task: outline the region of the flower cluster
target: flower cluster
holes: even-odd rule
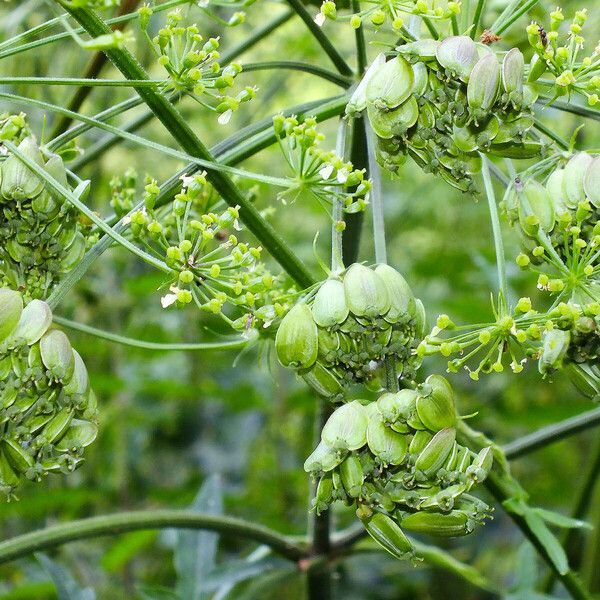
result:
[[[212,196],[204,172],[191,176],[184,176],[181,189],[171,205],[154,207],[159,189],[153,180],[145,187],[145,208],[131,214],[131,233],[154,255],[163,259],[173,272],[166,285],[169,291],[161,300],[163,308],[173,305],[180,307],[193,303],[202,310],[219,316],[238,331],[258,326],[266,328],[286,312],[291,291],[284,290],[282,277],[272,275],[261,260],[262,249],[239,241],[236,234],[241,228],[238,221],[238,208],[230,207],[220,212],[204,212],[207,198]]]
[[[8,140],[14,143],[19,144],[23,139],[32,134],[28,126],[25,113],[14,114],[6,113],[0,113],[0,143],[4,140]],[[2,154],[1,147],[0,145],[0,154]]]
[[[532,22],[527,28],[528,40],[535,52],[529,71],[528,78],[530,82],[538,82],[542,87],[546,86],[550,87],[555,98],[576,93],[586,97],[589,105],[593,106],[598,104],[600,91],[600,45],[596,46],[590,56],[582,56],[584,41],[581,31],[587,18],[587,10],[577,11],[565,34],[559,32],[565,18],[562,9],[558,8],[551,13],[550,31],[546,31],[538,22]],[[543,76],[549,76],[551,80],[539,80]]]
[[[299,121],[296,116],[286,117],[278,115],[274,117],[274,129],[281,149],[294,175],[289,187],[278,196],[284,202],[293,202],[306,191],[314,197],[328,210],[333,202],[340,202],[345,212],[350,213],[364,211],[368,203],[368,198],[372,183],[364,177],[364,170],[354,169],[352,164],[345,161],[334,152],[321,149],[319,145],[324,139],[324,135],[317,132],[315,118],[309,118]]]
[[[181,22],[184,16],[177,10],[168,14],[165,25],[151,41],[147,29],[153,10],[147,6],[140,8],[140,26],[148,39],[160,63],[168,73],[168,82],[164,89],[189,95],[202,105],[220,114],[218,123],[225,124],[240,105],[253,99],[257,90],[252,87],[246,87],[233,97],[224,93],[233,86],[237,75],[243,70],[240,64],[232,63],[222,68],[219,63],[219,38],[211,38],[204,40],[196,25],[183,26]],[[242,14],[237,12],[230,24],[233,25],[243,21]]]
[[[86,248],[90,227],[83,223],[77,210],[64,198],[50,190],[42,179],[35,174],[15,155],[8,155],[0,167],[0,284],[22,291],[26,299],[47,297],[54,285],[81,260]],[[67,174],[61,156],[44,154],[33,136],[28,136],[21,140],[18,150],[47,171],[50,176],[68,189]],[[7,123],[18,124],[19,120],[7,119]],[[80,187],[75,193],[82,192]]]
[[[320,11],[314,20],[321,26],[327,19],[349,19],[351,26],[356,29],[362,26],[363,20],[367,20],[373,25],[378,28],[389,24],[395,32],[403,29],[405,15],[416,15],[436,21],[450,19],[460,14],[461,2],[450,1],[441,5],[432,0],[393,0],[389,1],[379,0],[367,0],[361,3],[361,11],[343,16],[338,13],[338,8],[345,8],[341,1],[326,0],[322,3]]]
[[[351,116],[366,109],[371,126],[378,138],[378,161],[385,168],[395,173],[409,155],[425,172],[433,172],[462,191],[474,192],[473,174],[481,170],[481,153],[514,158],[533,157],[541,152],[541,145],[527,136],[533,124],[531,107],[535,99],[534,91],[523,85],[525,59],[516,47],[504,54],[501,63],[490,46],[476,43],[468,36],[452,36],[440,41],[424,39],[397,47],[398,55],[386,62],[383,54],[376,59],[357,88],[347,107],[347,114]]]
[[[467,535],[489,515],[490,509],[485,503],[469,494],[473,487],[485,480],[493,462],[492,449],[488,446],[477,454],[456,442],[457,416],[453,391],[448,381],[439,375],[432,375],[417,389],[404,389],[396,393],[384,393],[374,402],[354,400],[335,410],[323,428],[321,442],[305,462],[305,470],[319,479],[314,505],[316,512],[326,510],[335,500],[356,505],[358,516],[371,536],[388,551],[400,558],[414,556],[414,549],[402,530],[444,537]]]
[[[41,476],[51,473],[72,471],[82,462],[83,449],[93,442],[97,433],[97,418],[96,399],[90,388],[85,364],[62,331],[51,329],[52,313],[49,305],[40,300],[33,300],[24,306],[23,297],[19,292],[6,288],[0,288],[0,412],[2,419],[2,432],[0,436],[0,490],[10,498],[22,479],[39,480]]]
[[[343,386],[352,382],[367,382],[376,389],[380,389],[386,362],[392,361],[399,376],[409,382],[413,379],[417,363],[414,353],[415,340],[423,335],[425,316],[422,302],[416,300],[405,279],[394,269],[386,265],[378,265],[374,270],[356,262],[340,277],[331,277],[320,284],[315,294],[295,306],[282,320],[276,335],[276,350],[281,363],[296,370],[320,395],[336,401],[343,393]]]

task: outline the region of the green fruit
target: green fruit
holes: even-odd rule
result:
[[[10,155],[6,160],[2,166],[2,175],[0,187],[0,193],[7,200],[13,200],[19,202],[34,198],[40,194],[44,187],[44,182],[34,173],[15,155]],[[43,160],[37,144],[33,137],[27,137],[18,146],[18,151],[41,167],[43,166]]]
[[[468,82],[470,74],[478,60],[478,54],[476,45],[470,37],[466,36],[450,36],[442,41],[437,48],[436,53],[436,57],[440,65],[458,77],[464,82]]]
[[[275,345],[278,358],[282,366],[297,368],[308,368],[315,363],[318,353],[318,330],[310,309],[306,304],[296,304],[287,314],[282,321],[277,331]]]
[[[418,533],[422,533],[438,537],[453,537],[466,535],[472,532],[473,528],[473,523],[465,513],[460,511],[453,511],[447,514],[431,512],[418,512],[410,514],[402,518],[401,524],[405,529]]]
[[[502,82],[504,90],[508,96],[508,100],[514,105],[519,106],[522,104],[523,96],[524,56],[518,48],[513,48],[504,55],[502,66]]]
[[[334,411],[325,424],[322,431],[322,439],[324,443],[335,450],[346,450],[351,451],[361,449],[367,442],[367,426],[369,421],[366,409],[360,402],[355,400],[343,405]]]
[[[25,344],[32,345],[39,341],[49,328],[52,322],[52,312],[49,306],[46,302],[35,299],[25,306],[22,312],[16,328],[12,333],[6,343],[11,347]]]
[[[83,396],[89,392],[89,379],[87,369],[83,360],[78,352],[73,349],[74,363],[74,369],[73,374],[69,380],[63,388],[63,392],[68,396]]]
[[[367,443],[370,450],[381,463],[385,465],[398,465],[402,463],[406,455],[407,449],[407,440],[405,435],[396,432],[384,424],[381,415],[374,415],[369,418],[367,430]]]
[[[411,66],[401,55],[393,58],[380,67],[369,80],[366,89],[366,96],[367,104],[372,104],[377,108],[383,110],[389,110],[397,107],[408,99],[412,91],[414,80],[414,74]]]
[[[597,208],[600,208],[600,156],[596,156],[589,164],[585,173],[583,181],[583,185],[586,198],[591,204]]]
[[[416,401],[416,407],[418,416],[427,429],[434,432],[455,426],[457,418],[454,397],[454,393],[447,379],[439,375],[431,375],[426,380]]]
[[[367,70],[356,88],[347,105],[345,111],[348,116],[353,116],[365,110],[367,106],[366,90],[370,80],[375,74],[385,63],[385,53],[380,53],[373,61]]]
[[[487,117],[491,108],[498,98],[500,86],[500,67],[494,54],[487,54],[476,63],[471,72],[467,88],[467,97],[469,108],[475,119],[476,120]]]
[[[365,528],[369,535],[382,547],[388,552],[399,559],[404,559],[413,553],[413,548],[411,543],[397,523],[388,516],[381,513],[374,513],[370,519],[364,521]]]
[[[96,439],[98,431],[98,426],[94,423],[86,420],[72,419],[66,432],[55,445],[56,449],[61,452],[78,451],[90,445]]]
[[[403,319],[414,316],[415,312],[415,298],[409,285],[401,274],[393,268],[385,264],[380,264],[375,269],[375,274],[382,279],[387,289],[390,300],[390,306],[389,310],[385,316],[385,320],[391,323],[395,323]]]
[[[340,452],[337,452],[322,441],[321,441],[315,449],[304,462],[304,470],[309,473],[318,472],[327,472],[332,470],[338,466],[344,459],[344,455]]]
[[[10,335],[17,326],[23,310],[23,302],[21,294],[8,288],[0,288],[0,345]]]
[[[567,205],[571,208],[577,208],[579,203],[585,201],[586,193],[584,187],[584,178],[588,169],[591,165],[593,160],[591,156],[584,152],[578,152],[568,161],[564,169],[563,182],[563,188],[566,198]]]
[[[395,393],[385,393],[379,397],[376,403],[378,410],[385,422],[393,425],[400,420],[406,421],[414,412],[416,405],[416,401],[418,394],[415,390],[405,389]]]
[[[542,352],[539,359],[539,372],[543,375],[548,374],[562,367],[563,360],[568,350],[570,344],[571,338],[570,332],[557,329],[553,329],[544,333]]]
[[[525,182],[518,207],[519,221],[522,228],[525,233],[530,236],[535,236],[537,232],[538,226],[545,232],[550,232],[554,228],[555,220],[554,204],[546,188],[536,181],[532,179]]]
[[[389,311],[391,303],[385,282],[373,271],[367,267],[358,263],[354,263],[347,271],[344,278],[344,284],[348,305],[352,314],[358,317],[376,317],[383,316]]]
[[[344,488],[350,498],[356,498],[360,496],[365,477],[361,461],[357,455],[351,454],[339,465],[341,480]]]
[[[456,430],[453,428],[446,428],[436,433],[423,450],[419,454],[415,463],[415,469],[422,471],[427,476],[432,476],[441,468],[442,468],[451,452],[456,438]]]
[[[333,372],[317,361],[308,371],[300,373],[306,383],[321,396],[328,398],[333,398],[342,392],[342,386],[339,380]]]
[[[54,380],[67,382],[72,378],[75,367],[75,360],[74,353],[68,338],[64,332],[57,330],[52,330],[44,335],[41,339],[39,344],[42,361],[45,366]]]
[[[316,294],[311,308],[313,317],[315,322],[319,327],[328,328],[343,323],[348,316],[349,310],[342,281],[335,279],[327,279],[320,287]]]

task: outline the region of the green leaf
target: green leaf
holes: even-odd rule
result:
[[[215,533],[206,531],[188,531],[180,530],[177,534],[177,543],[174,558],[174,562],[178,577],[176,589],[180,597],[189,600],[204,600],[208,597],[203,588],[205,577],[213,570],[216,563],[216,556],[219,536]],[[200,513],[220,515],[223,513],[223,502],[221,482],[219,476],[211,476],[203,484],[194,502],[190,508]]]
[[[543,519],[533,510],[530,509],[525,512],[524,518],[529,527],[535,535],[542,546],[543,546],[556,569],[561,575],[565,575],[569,570],[568,560],[564,550],[559,542],[546,525]]]
[[[40,553],[35,554],[37,559],[41,564],[52,580],[56,588],[59,600],[95,600],[96,596],[94,591],[90,588],[81,588],[69,572],[64,568],[56,563],[44,554]]]
[[[143,549],[153,543],[157,535],[157,531],[138,531],[124,535],[110,547],[101,560],[101,564],[104,570],[111,572],[117,572],[127,563]]]
[[[592,525],[582,520],[572,518],[553,511],[540,508],[534,508],[533,511],[537,514],[547,523],[562,528],[578,528],[593,529]]]
[[[520,545],[516,555],[515,565],[516,579],[515,591],[533,590],[538,582],[539,572],[535,548],[527,541]]]

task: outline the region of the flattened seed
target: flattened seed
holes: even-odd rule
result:
[[[331,415],[325,424],[322,431],[322,440],[329,446],[335,450],[357,450],[363,447],[367,442],[366,431],[367,433],[368,417],[367,412],[364,406],[359,402],[355,400],[347,404],[344,404]]]
[[[407,451],[407,440],[406,435],[395,432],[384,423],[381,417],[375,415],[369,419],[367,430],[367,443],[371,451],[383,464],[390,465],[397,465],[402,463]]]

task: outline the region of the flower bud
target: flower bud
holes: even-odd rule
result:
[[[374,513],[369,519],[364,521],[365,528],[368,533],[378,544],[395,557],[399,559],[403,559],[413,554],[413,548],[411,543],[397,523],[390,517],[382,513]]]
[[[10,347],[15,347],[21,345],[32,345],[38,341],[48,329],[52,322],[52,312],[49,306],[46,302],[35,299],[25,306],[22,312],[16,328],[12,333],[6,343]]]
[[[426,380],[425,384],[421,387],[416,403],[416,408],[419,418],[428,429],[435,432],[452,427],[456,424],[457,417],[454,398],[454,393],[447,379],[442,376],[433,374],[429,376]]]
[[[523,97],[524,58],[522,52],[517,48],[512,48],[504,57],[502,64],[502,82],[504,90],[508,96],[508,100],[515,106],[520,107],[522,103]]]
[[[334,450],[346,450],[351,451],[361,449],[367,442],[367,428],[369,420],[366,409],[359,401],[355,400],[343,405],[334,411],[325,424],[322,431],[322,441]]]
[[[596,156],[589,164],[585,173],[583,181],[583,185],[586,198],[591,204],[597,208],[600,208],[600,156]]]
[[[470,111],[473,115],[476,121],[489,115],[489,111],[496,101],[498,97],[500,84],[500,67],[494,54],[485,54],[475,65],[472,70],[467,87],[467,98]]]
[[[536,236],[538,225],[544,232],[550,232],[554,227],[555,221],[554,204],[546,188],[535,180],[529,179],[525,184],[519,198],[518,215],[519,213],[519,221],[523,230],[528,236]]]
[[[558,329],[553,329],[544,333],[542,352],[539,359],[539,372],[543,375],[549,374],[562,367],[563,360],[568,350],[570,342],[571,336],[569,331],[565,331]]]
[[[40,341],[40,350],[42,361],[54,380],[68,382],[73,375],[75,366],[75,360],[72,348],[68,338],[65,333],[59,330],[52,330],[44,335]]]
[[[585,175],[593,160],[591,156],[584,152],[578,152],[569,160],[564,169],[563,186],[567,204],[571,208],[577,208],[579,202],[585,201],[584,179]]]
[[[350,498],[356,498],[360,496],[365,478],[365,476],[360,458],[356,454],[351,454],[341,463],[339,469],[342,483],[345,490]]]
[[[478,60],[478,54],[476,45],[470,37],[466,36],[450,36],[442,41],[437,48],[436,53],[436,57],[440,65],[455,75],[464,82],[468,82],[472,70]]]
[[[23,309],[23,302],[21,294],[8,288],[0,288],[0,346],[4,341],[13,331],[16,327],[20,319]]]
[[[44,187],[44,182],[23,163],[20,158],[15,155],[10,155],[6,160],[2,166],[2,173],[0,189],[0,193],[7,200],[21,201],[34,198],[40,194]],[[33,161],[41,167],[43,166],[43,160],[37,144],[34,138],[31,136],[26,138],[19,144],[18,149],[22,154]]]
[[[473,523],[466,513],[459,511],[452,511],[446,514],[434,512],[420,512],[422,511],[409,514],[402,518],[401,525],[408,530],[417,533],[422,533],[438,537],[454,537],[470,534],[473,530]]]
[[[316,325],[309,307],[302,303],[294,306],[283,319],[277,331],[275,345],[278,358],[282,366],[297,368],[308,368],[315,363],[318,352],[318,334]]]
[[[390,308],[388,312],[385,316],[385,320],[391,323],[395,323],[401,320],[414,316],[415,312],[415,298],[409,285],[401,274],[393,268],[385,264],[381,264],[375,268],[375,272],[384,282],[390,298]]]
[[[344,284],[339,279],[327,279],[321,286],[316,294],[311,308],[313,317],[315,322],[319,327],[328,328],[343,323],[348,316],[349,310],[345,295]]]
[[[397,107],[408,99],[411,93],[414,82],[414,74],[411,66],[402,56],[397,56],[384,64],[373,74],[368,83],[366,89],[366,98],[367,104],[371,103],[377,108],[381,110],[389,110]]]
[[[367,443],[370,450],[381,463],[385,465],[398,465],[402,463],[407,451],[407,440],[405,435],[395,432],[385,424],[382,417],[378,413],[374,413],[369,417],[367,431]]]
[[[418,456],[415,465],[416,469],[422,471],[427,476],[432,476],[443,466],[452,450],[456,436],[456,430],[453,428],[448,428],[437,432]]]
[[[349,268],[344,277],[344,285],[347,300],[350,311],[357,317],[376,317],[383,316],[389,311],[391,302],[389,296],[386,285],[383,280],[375,272],[361,264],[355,263]]]

